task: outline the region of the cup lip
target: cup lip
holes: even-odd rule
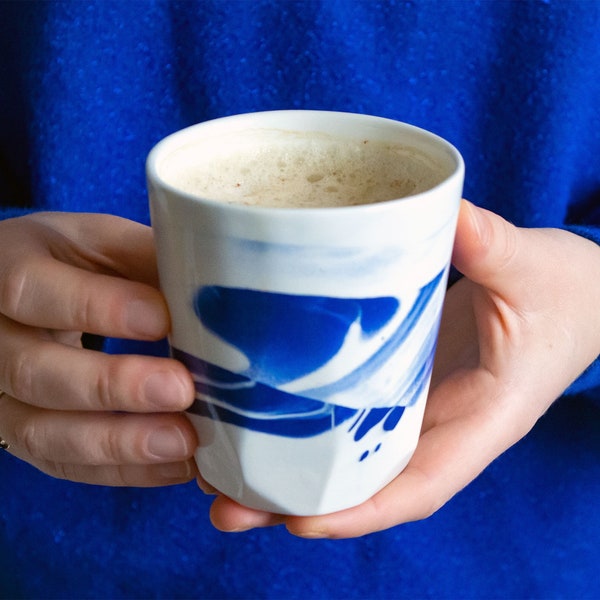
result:
[[[284,215],[322,215],[333,212],[338,215],[360,211],[376,212],[400,204],[420,203],[439,194],[440,189],[463,184],[465,169],[464,159],[456,147],[444,138],[430,131],[403,121],[374,115],[344,111],[295,109],[276,110],[241,113],[206,120],[178,130],[164,137],[151,148],[146,160],[145,167],[148,184],[157,183],[172,194],[196,203],[209,206],[233,213]],[[304,207],[279,207],[252,205],[224,202],[216,199],[186,192],[166,181],[158,172],[158,163],[161,157],[170,146],[174,146],[177,138],[188,136],[210,124],[225,123],[243,119],[258,118],[267,115],[292,116],[307,115],[322,115],[339,116],[365,122],[385,124],[398,128],[398,126],[444,148],[455,163],[452,172],[435,186],[419,193],[378,202],[344,206]]]

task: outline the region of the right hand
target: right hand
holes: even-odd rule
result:
[[[154,341],[167,335],[170,325],[166,303],[159,291],[152,229],[131,221],[107,215],[57,213],[41,213],[0,222],[0,391],[0,434],[10,445],[8,452],[52,476],[82,482],[107,485],[156,486],[185,482],[198,475],[192,458],[197,442],[195,431],[182,412],[193,403],[194,385],[187,370],[173,359],[131,355],[114,356],[81,348],[82,332],[105,336]]]
[[[313,538],[352,538],[430,516],[471,481],[499,455],[522,438],[575,378],[597,357],[600,351],[600,322],[597,315],[600,302],[600,246],[565,230],[517,228],[493,213],[463,202],[458,221],[453,261],[464,277],[450,288],[446,296],[433,375],[419,443],[407,467],[390,484],[361,505],[330,514],[311,517],[284,516],[247,508],[224,496],[218,496],[211,508],[212,523],[222,531],[238,531],[284,523],[292,534]]]

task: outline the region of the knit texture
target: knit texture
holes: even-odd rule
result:
[[[39,210],[107,212],[149,223],[144,171],[145,156],[153,145],[170,132],[207,119],[243,112],[289,108],[324,109],[367,113],[405,121],[440,134],[459,148],[467,166],[465,196],[523,226],[565,227],[600,243],[600,2],[352,1],[241,1],[165,2],[103,0],[96,2],[2,2],[0,15],[0,219]],[[600,429],[597,404],[600,393],[600,368],[596,362],[547,413],[528,436],[500,457],[473,483],[429,519],[354,540],[310,541],[293,538],[280,528],[233,535],[216,532],[207,520],[210,501],[193,484],[161,489],[113,489],[54,480],[0,452],[0,598],[600,598],[599,551]],[[164,353],[166,344],[148,345],[109,340],[107,351]]]

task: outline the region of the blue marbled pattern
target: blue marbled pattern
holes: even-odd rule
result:
[[[415,331],[425,310],[429,308],[436,291],[444,280],[444,269],[422,288],[405,316],[385,341],[358,366],[335,381],[293,393],[280,388],[287,383],[315,372],[334,357],[347,342],[349,329],[359,323],[361,330],[360,342],[378,335],[400,309],[400,300],[392,297],[353,299],[292,295],[218,286],[200,287],[195,299],[195,311],[204,327],[247,356],[250,366],[243,373],[235,373],[175,348],[172,355],[187,365],[194,377],[197,395],[190,412],[257,431],[288,437],[311,437],[346,424],[348,433],[358,442],[379,425],[382,432],[394,430],[406,407],[414,403],[427,385],[433,362],[438,317],[423,323],[418,354],[411,360],[411,368],[397,376],[397,383],[392,389],[395,394],[382,406],[359,408],[329,402],[328,398],[353,392],[360,380],[376,377],[401,350],[408,336]],[[357,343],[354,338],[348,343]]]

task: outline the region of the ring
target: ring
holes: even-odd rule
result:
[[[10,444],[0,436],[0,449],[3,450],[7,450],[10,448]],[[0,390],[0,399],[6,394],[5,392]]]

